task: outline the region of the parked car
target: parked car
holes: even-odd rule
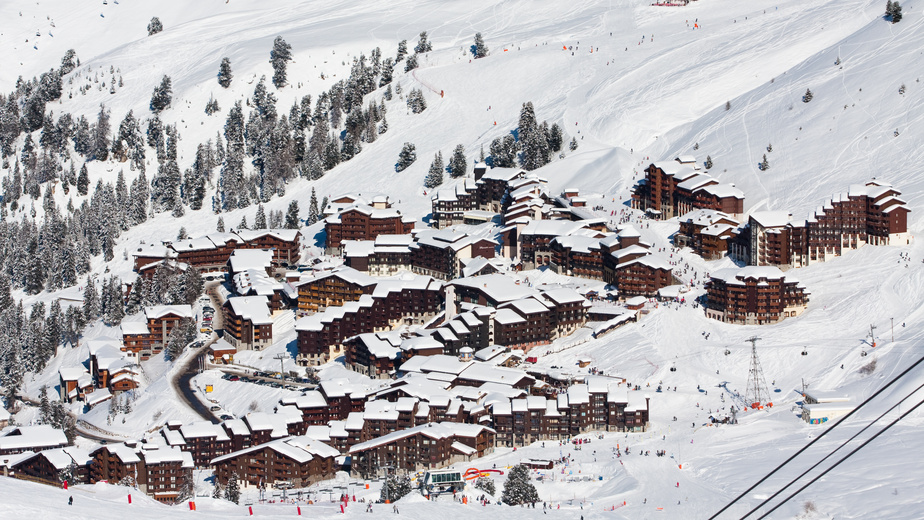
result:
[[[233,416],[226,414],[222,414],[220,417],[221,420],[233,420],[234,418]]]
[[[220,411],[221,409],[221,407],[219,406],[212,406],[208,409],[213,412]]]
[[[201,333],[211,334],[213,331],[211,328],[207,327],[203,327],[199,329]]]

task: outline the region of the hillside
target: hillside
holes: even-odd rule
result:
[[[230,107],[242,100],[246,119],[255,87],[262,75],[281,115],[305,95],[317,96],[350,74],[352,59],[379,46],[383,58],[394,57],[399,39],[412,49],[424,29],[434,45],[413,73],[396,66],[392,87],[421,88],[429,108],[412,114],[398,95],[386,102],[388,131],[316,180],[294,178],[264,207],[284,211],[294,199],[307,219],[309,194],[386,193],[422,226],[430,210],[430,191],[422,186],[434,153],[446,158],[462,143],[471,166],[480,150],[516,128],[522,103],[532,101],[538,120],[557,124],[580,145],[538,170],[554,193],[574,185],[606,214],[623,209],[631,189],[648,163],[685,154],[715,161],[710,174],[745,191],[745,210],[787,210],[798,220],[852,184],[883,178],[901,191],[910,208],[909,231],[916,237],[924,224],[924,180],[919,173],[924,125],[924,89],[914,65],[921,62],[924,34],[921,1],[907,0],[901,24],[883,20],[883,1],[698,0],[685,7],[655,7],[642,0],[598,0],[584,3],[507,1],[362,3],[351,0],[288,3],[274,8],[253,0],[139,3],[125,0],[87,7],[63,0],[44,0],[37,4],[0,6],[0,92],[12,92],[19,76],[27,80],[59,65],[66,49],[75,49],[82,65],[64,77],[63,97],[45,108],[94,120],[102,102],[111,112],[113,132],[130,109],[141,122],[150,117],[150,95],[165,74],[173,79],[173,103],[159,117],[179,130],[178,163],[181,172],[192,166],[198,145],[222,133]],[[587,517],[645,518],[657,513],[641,501],[683,507],[666,511],[674,518],[706,518],[819,433],[793,413],[804,381],[817,389],[840,389],[862,400],[917,359],[919,339],[924,336],[924,245],[915,240],[909,245],[862,249],[793,272],[813,293],[806,313],[773,326],[736,326],[709,320],[691,305],[664,304],[639,322],[582,345],[540,358],[541,366],[572,365],[580,357],[592,357],[595,366],[627,378],[652,395],[652,428],[645,435],[609,435],[597,449],[609,451],[617,441],[638,449],[669,449],[677,460],[635,458],[594,468],[617,480],[593,488],[589,498],[599,505],[626,500],[630,505],[614,513],[588,507]],[[916,491],[924,470],[911,454],[919,451],[922,416],[918,411],[781,509],[776,518],[795,518],[810,499],[820,512],[803,518],[918,518],[924,503]],[[194,237],[215,231],[218,217],[211,209],[220,167],[214,168],[203,207],[176,218],[166,211],[120,233],[111,262],[94,255],[88,276],[133,278],[130,251],[139,243],[173,239],[182,227]],[[737,427],[689,428],[724,405],[716,384],[743,391],[748,377],[751,336],[758,336],[763,370],[776,392],[774,409],[742,416]],[[159,364],[151,378],[144,418],[112,429],[132,435],[173,417],[185,420],[195,416],[174,399]],[[919,369],[889,391],[824,445],[832,447],[924,382]],[[114,183],[120,169],[129,183],[138,174],[127,163],[89,161],[90,196],[55,189],[53,198],[60,208],[88,201],[98,180]],[[278,34],[293,47],[287,87],[273,88],[269,53]],[[61,352],[41,374],[26,376],[25,393],[35,397],[42,383],[56,384],[56,368],[84,354]],[[677,222],[647,222],[634,215],[646,241],[665,248]],[[729,259],[707,262],[685,250],[674,258],[699,276],[733,264]],[[8,511],[25,512],[26,484],[0,479]],[[29,296],[18,287],[12,294],[27,306],[64,295],[79,296],[85,275],[76,287]],[[411,516],[469,515],[454,504],[411,504]],[[92,517],[98,504],[123,498],[89,489],[90,507],[78,500],[76,517]],[[221,213],[227,228],[255,218],[257,204]],[[394,168],[403,143],[416,144],[418,161],[400,173]],[[469,49],[475,31],[483,34],[491,55],[472,61]],[[234,79],[226,90],[215,79],[222,57],[231,59]],[[31,214],[33,201],[25,194],[7,220],[19,221]],[[512,463],[522,455],[499,449],[487,462]],[[154,149],[146,146],[147,180],[158,170]],[[149,37],[145,27],[153,15],[163,21],[164,31]],[[96,323],[83,337],[114,335],[119,332]],[[564,500],[574,487],[547,488],[551,500]],[[766,486],[744,500],[751,507],[773,492]],[[164,511],[155,504],[139,506],[144,516],[157,517]],[[382,101],[384,87],[366,95],[363,105]],[[29,511],[56,514],[56,506],[35,503]],[[869,348],[867,332],[876,324],[879,347]],[[872,376],[858,371],[874,357],[879,366]],[[208,117],[203,108],[212,97],[222,110]],[[121,77],[125,85],[109,93],[111,77]],[[66,494],[48,491],[49,500],[64,504]],[[654,393],[656,385],[677,386],[678,392]],[[318,224],[301,230],[309,238],[323,229]],[[97,411],[88,421],[103,424],[106,412]],[[536,272],[533,280],[554,280],[557,275]],[[515,517],[535,517],[538,511],[515,511]],[[39,220],[45,215],[39,199],[33,203]],[[70,148],[76,170],[85,163]],[[0,177],[11,176],[13,164],[0,169]],[[534,446],[527,453],[556,457]],[[224,515],[226,503],[205,514]],[[88,82],[97,73],[107,88]],[[757,169],[765,153],[771,168]],[[113,507],[111,518],[128,510]],[[443,189],[461,181],[447,178]],[[233,403],[242,411],[247,399]]]

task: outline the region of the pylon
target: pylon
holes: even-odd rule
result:
[[[767,389],[757,353],[756,346],[757,341],[762,338],[753,337],[746,340],[752,343],[752,354],[751,363],[745,397],[747,406],[752,406],[756,403],[764,403],[769,397],[769,393]]]

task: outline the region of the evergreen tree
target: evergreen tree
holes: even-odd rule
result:
[[[465,155],[465,150],[464,145],[460,144],[455,147],[449,163],[450,175],[454,178],[464,177],[467,169],[467,161]]]
[[[171,77],[164,75],[161,82],[154,90],[150,103],[150,110],[156,114],[164,110],[171,104],[172,98],[172,86]]]
[[[897,0],[893,2],[890,0],[887,3],[886,9],[885,16],[890,19],[893,24],[901,21],[902,17],[902,9],[900,4]]]
[[[492,142],[489,149],[491,160],[492,167],[514,167],[516,158],[516,140],[512,135],[508,134],[502,137],[495,138]]]
[[[414,50],[416,54],[420,54],[428,52],[432,50],[432,44],[428,40],[428,36],[426,31],[420,32],[418,44],[416,45]]]
[[[528,468],[522,465],[516,465],[508,472],[508,476],[505,482],[502,497],[502,501],[508,505],[513,505],[528,504],[540,501],[535,487],[531,481]]]
[[[220,110],[219,104],[214,98],[210,97],[210,99],[207,103],[205,109],[205,113],[208,115],[212,115]]]
[[[107,160],[110,146],[110,120],[109,111],[101,103],[96,124],[91,129],[91,133],[93,141],[91,154],[92,158],[101,161]]]
[[[763,171],[769,169],[769,163],[766,154],[763,154],[763,159],[759,165],[759,169]]]
[[[404,170],[416,161],[416,149],[415,145],[409,142],[405,142],[401,151],[399,154],[398,161],[395,168],[397,173]]]
[[[216,481],[213,489],[212,498],[215,499],[221,499],[223,496],[224,492],[224,488]]]
[[[813,94],[810,89],[807,89],[806,92],[801,100],[805,103],[809,103],[813,98]]]
[[[89,277],[84,292],[83,312],[85,321],[88,322],[92,321],[98,318],[100,314],[100,303],[99,294],[97,293],[93,279]]]
[[[494,482],[491,478],[487,477],[480,477],[476,479],[474,489],[479,489],[492,496],[496,493],[496,488]]]
[[[254,222],[254,229],[266,229],[267,225],[265,211],[263,204],[259,204],[257,209],[256,216]]]
[[[438,152],[435,156],[424,182],[424,186],[429,189],[435,188],[443,183],[443,173],[444,165],[441,152]]]
[[[402,40],[398,43],[397,54],[396,52],[395,64],[403,60],[407,54],[407,40]]]
[[[223,57],[220,65],[218,75],[218,81],[220,85],[224,88],[228,88],[230,86],[233,76],[230,63],[230,59],[227,57]]]
[[[240,495],[238,480],[238,476],[236,472],[232,472],[225,489],[225,493],[224,498],[227,500],[237,504],[239,503]]]
[[[318,221],[320,217],[320,211],[318,205],[318,199],[317,199],[314,187],[312,187],[311,196],[310,195],[309,214],[307,224],[312,225]]]
[[[238,229],[242,229],[244,230],[249,229],[248,224],[246,218],[246,216],[242,216],[242,218],[239,224]]]
[[[281,36],[277,36],[274,42],[270,61],[274,70],[272,81],[274,85],[277,89],[285,86],[287,81],[286,69],[288,61],[292,60],[291,47]]]
[[[576,137],[573,137],[569,145],[569,150],[573,151],[577,150],[578,146],[578,141],[577,143]]]
[[[225,231],[225,226],[223,216],[219,216],[216,226],[216,231],[220,233],[224,233]]]
[[[560,127],[557,123],[553,123],[550,129],[548,143],[549,147],[551,151],[556,153],[561,151],[563,143],[563,138],[562,131]]]
[[[14,302],[11,295],[11,289],[9,277],[4,273],[0,273],[0,312],[5,311],[13,306]]]
[[[704,163],[704,167],[708,170],[712,168],[713,166],[713,162],[710,156],[708,154]]]
[[[163,27],[161,22],[158,17],[153,17],[147,27],[148,35],[151,36],[162,31]]]
[[[413,54],[407,58],[404,70],[405,72],[409,72],[414,69],[418,68],[418,63],[417,54]]]
[[[285,222],[284,227],[287,229],[299,229],[300,225],[299,212],[299,206],[297,200],[292,200],[289,205],[285,217]],[[314,189],[312,189],[312,200],[316,200],[314,193]]]
[[[88,194],[89,180],[88,172],[85,162],[81,168],[77,180],[77,188],[78,194],[84,196]]]
[[[401,476],[390,474],[385,478],[380,494],[380,500],[384,502],[386,500],[393,502],[401,499],[412,491],[412,486],[410,476],[405,474]]]
[[[28,264],[28,270],[26,274],[24,289],[27,294],[37,294],[44,289],[46,276],[45,270],[39,248],[39,242],[35,236],[30,241],[28,247],[28,257],[30,260]]]
[[[484,41],[480,32],[477,32],[474,37],[474,43],[471,48],[471,51],[476,59],[484,57],[488,55],[488,49],[484,42]]]
[[[381,69],[381,74],[379,82],[379,87],[382,87],[388,85],[392,82],[393,78],[394,69],[395,63],[392,58],[386,58],[383,63]],[[390,88],[387,92],[389,100],[390,98]]]
[[[427,107],[425,99],[421,89],[412,89],[409,93],[406,100],[408,108],[414,113],[417,114],[425,110]]]
[[[73,70],[80,65],[80,61],[76,54],[76,51],[73,49],[68,49],[62,58],[61,63],[59,70],[60,75],[63,76],[69,73]]]

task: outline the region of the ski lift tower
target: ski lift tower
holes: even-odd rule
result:
[[[761,366],[757,353],[756,346],[757,341],[761,339],[755,336],[746,340],[752,343],[751,363],[745,397],[747,406],[752,407],[757,407],[768,400],[769,396]]]

